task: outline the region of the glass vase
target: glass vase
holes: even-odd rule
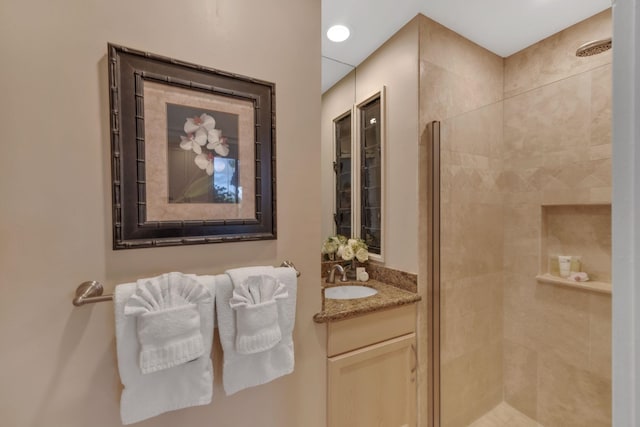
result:
[[[351,264],[347,270],[347,278],[350,280],[355,281],[356,279],[356,269],[358,265],[357,260],[356,258],[355,258],[351,260]]]

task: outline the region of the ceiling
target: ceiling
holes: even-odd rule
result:
[[[612,0],[322,0],[322,92],[326,91],[351,70],[355,66],[359,64],[416,15],[422,13],[456,32],[502,57],[507,57],[557,32],[610,7]],[[327,28],[337,24],[347,25],[351,32],[351,37],[343,43],[330,42],[326,37]]]

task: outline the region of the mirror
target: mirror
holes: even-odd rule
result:
[[[383,168],[384,161],[382,156],[384,139],[382,130],[384,117],[382,113],[384,89],[356,107],[357,124],[356,143],[358,155],[358,161],[353,163],[359,166],[353,170],[361,176],[354,197],[359,204],[359,217],[355,219],[359,227],[358,237],[364,240],[368,247],[369,253],[383,259],[382,249],[383,245],[383,202],[382,198]]]
[[[351,190],[352,176],[351,153],[352,149],[353,109],[356,99],[356,78],[355,67],[323,56],[322,61],[323,65],[322,72],[327,73],[345,72],[341,68],[350,67],[351,71],[323,94],[322,99],[321,124],[321,146],[322,217],[321,241],[320,246],[327,237],[340,234],[351,237],[352,227],[352,199]],[[336,148],[339,142],[341,148]]]
[[[358,100],[356,73],[354,70],[329,90],[323,100],[322,134],[323,146],[323,239],[336,235],[342,235],[348,238],[360,238],[367,244],[369,253],[373,260],[383,261],[383,229],[384,205],[383,200],[384,146],[384,87],[371,95]]]
[[[321,113],[322,241],[318,243],[320,248],[326,238],[340,232],[365,239],[369,247],[370,259],[381,263],[386,267],[414,274],[418,272],[418,183],[419,105],[418,68],[418,21],[413,21],[388,40],[342,79],[323,93]],[[336,158],[337,144],[349,131],[352,139],[351,152],[340,149],[340,156]],[[348,164],[352,167],[351,179],[336,178],[336,171],[344,171]]]

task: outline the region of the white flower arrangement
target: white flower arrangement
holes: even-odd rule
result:
[[[194,161],[197,167],[205,171],[209,176],[213,176],[214,166],[214,156],[213,152],[220,156],[225,157],[229,154],[229,147],[226,138],[222,137],[222,131],[215,128],[216,122],[213,117],[205,113],[191,118],[186,118],[184,129],[186,136],[180,136],[181,139],[180,146],[183,150],[192,151],[196,154]],[[203,147],[214,151],[204,152]]]
[[[360,262],[364,262],[368,261],[368,248],[363,239],[347,239],[345,236],[339,235],[328,237],[325,241],[322,248],[322,254],[326,254],[331,261],[337,257],[349,262],[355,258]]]

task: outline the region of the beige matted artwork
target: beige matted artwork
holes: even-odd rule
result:
[[[249,102],[153,82],[144,82],[145,146],[147,196],[146,205],[147,221],[255,219],[255,188],[253,104]]]
[[[111,142],[113,249],[126,249],[276,239],[276,155],[275,84],[255,78],[219,70],[109,43],[108,62]]]

